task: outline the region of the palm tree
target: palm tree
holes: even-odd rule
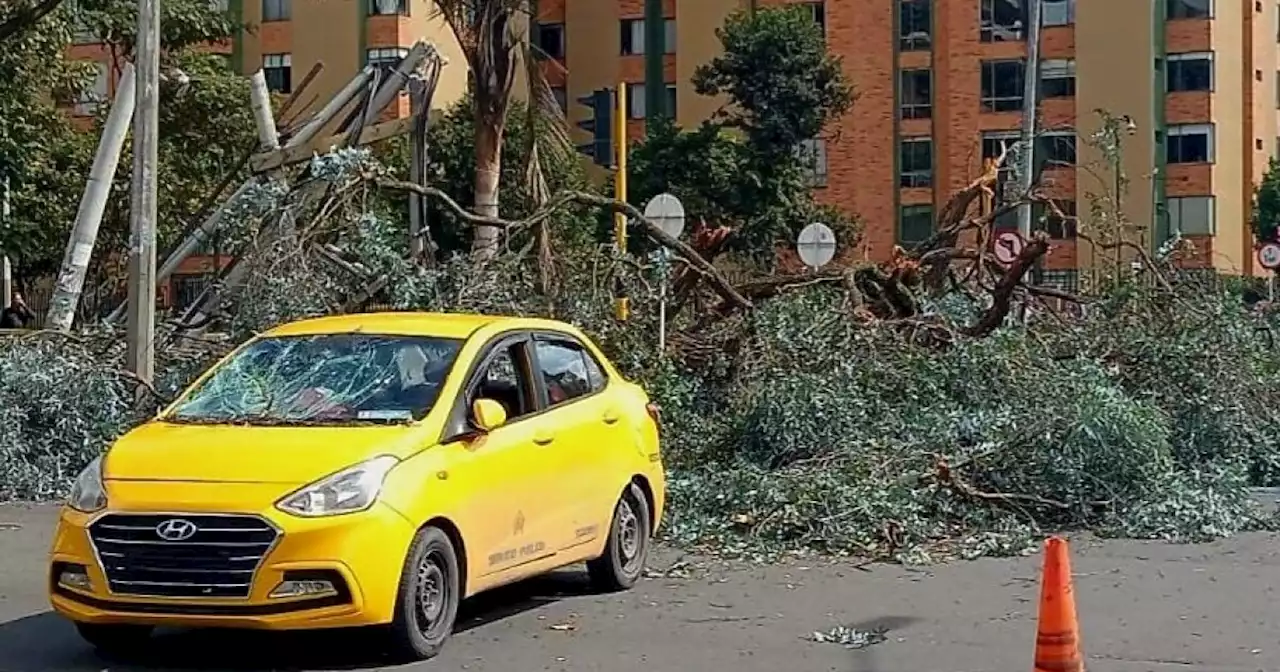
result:
[[[567,149],[571,146],[563,114],[543,73],[540,53],[532,42],[530,28],[537,16],[537,0],[437,0],[439,11],[454,32],[467,61],[474,114],[475,141],[474,212],[480,216],[498,217],[502,146],[507,116],[521,69],[525,71],[530,129],[539,129],[529,134],[531,144],[526,169],[535,193],[545,199],[547,195],[540,157],[569,160]],[[476,226],[471,250],[478,261],[490,260],[498,251],[501,229],[491,226]],[[539,230],[539,254],[549,254],[545,230]]]

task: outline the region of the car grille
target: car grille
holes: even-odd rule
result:
[[[117,594],[154,597],[199,597],[244,598],[249,596],[255,572],[277,539],[279,532],[263,518],[248,515],[206,514],[107,514],[90,525],[89,532],[112,592]],[[187,538],[177,541],[163,539],[158,527],[175,520],[193,524],[197,530]]]

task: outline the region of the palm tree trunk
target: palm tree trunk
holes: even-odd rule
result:
[[[492,124],[480,122],[476,124],[475,137],[475,147],[476,159],[474,179],[474,199],[473,210],[478,215],[495,218],[499,216],[499,186],[500,182],[503,124]],[[488,261],[497,255],[501,231],[499,227],[479,225],[475,227],[472,250],[473,256],[477,261]]]

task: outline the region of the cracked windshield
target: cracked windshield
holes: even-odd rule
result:
[[[228,360],[175,407],[165,419],[173,422],[273,424],[340,424],[407,422],[423,418],[434,404],[461,343],[441,338],[342,334],[312,336],[267,338],[255,341]]]

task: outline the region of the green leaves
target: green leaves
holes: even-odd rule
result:
[[[88,134],[76,128],[58,104],[71,102],[94,85],[95,64],[68,58],[75,28],[107,41],[106,51],[126,59],[130,53],[136,22],[136,3],[120,0],[83,0],[66,4],[5,43],[0,55],[0,176],[9,175],[13,191],[13,217],[0,224],[0,239],[6,252],[14,258],[20,278],[56,273],[99,137],[96,124]],[[255,136],[245,80],[230,71],[221,57],[189,48],[229,38],[238,28],[230,16],[217,12],[207,0],[165,0],[162,20],[165,69],[179,68],[190,77],[190,85],[182,89],[162,83],[160,118],[160,214],[162,246],[167,245],[198,212],[208,192],[234,167],[241,154],[251,146]],[[126,143],[100,234],[101,249],[119,249],[127,235],[130,152]],[[99,114],[104,117],[111,101],[104,101]]]
[[[848,111],[853,102],[852,90],[844,79],[839,60],[828,54],[820,31],[807,8],[793,6],[736,13],[717,32],[725,52],[697,69],[693,81],[699,95],[726,96],[729,102],[716,116],[693,129],[681,129],[666,121],[648,128],[645,140],[633,148],[630,158],[630,199],[637,205],[666,190],[682,199],[690,216],[736,229],[729,249],[767,266],[774,261],[776,243],[789,243],[808,222],[822,220],[847,239],[856,233],[847,214],[817,205],[812,192],[816,157],[801,144],[819,137],[826,126]]]
[[[713,96],[726,95],[735,103],[735,108],[725,108],[721,115],[728,125],[742,130],[756,149],[777,156],[787,155],[801,142],[818,136],[827,124],[847,112],[853,103],[852,89],[844,80],[839,59],[828,54],[821,29],[806,6],[738,11],[716,32],[725,53],[696,69],[693,81],[699,95]]]
[[[1277,242],[1280,238],[1280,160],[1273,156],[1269,161],[1269,165],[1261,183],[1255,188],[1252,218],[1253,232],[1258,243]]]

